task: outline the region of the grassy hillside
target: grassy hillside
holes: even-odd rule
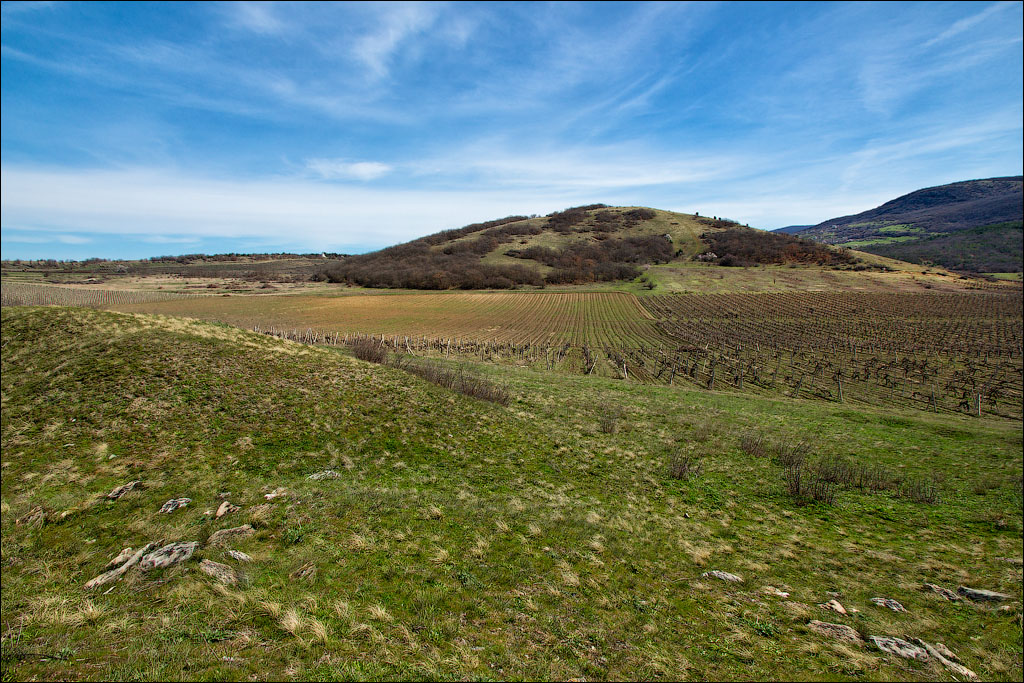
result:
[[[942,641],[984,679],[1013,680],[1021,677],[1021,431],[1018,423],[767,399],[488,366],[474,368],[508,387],[515,398],[507,408],[456,395],[392,368],[369,365],[340,354],[212,324],[75,309],[2,309],[2,655],[4,679],[407,679],[728,678],[917,680],[950,677],[939,665],[893,658],[866,644],[829,639],[809,629],[811,619],[848,624],[860,633]],[[804,440],[806,472],[830,458],[869,465],[894,486],[873,491],[839,481],[832,503],[809,503],[788,493],[783,465]],[[168,570],[135,570],[99,591],[82,589],[119,551],[161,541],[200,542],[195,557]],[[923,582],[995,589],[1011,595],[1010,607],[946,600],[920,589]],[[209,542],[214,531],[249,523],[255,532],[224,547]],[[200,559],[226,564],[239,582],[229,586],[202,572]],[[816,606],[833,598],[860,611],[843,616]],[[104,497],[115,487],[138,479],[143,485],[115,501]],[[869,602],[878,596],[898,599],[908,611],[896,613]],[[190,497],[190,505],[166,515],[157,512],[167,500]],[[713,569],[742,575],[741,584],[702,576]],[[219,520],[211,513],[226,500],[241,507]],[[327,470],[340,476],[312,481],[309,475]],[[228,556],[228,549],[249,554],[251,563]]]
[[[375,252],[349,258],[322,273],[330,281],[370,287],[429,289],[506,289],[525,285],[538,286],[636,280],[649,265],[700,262],[731,266],[747,266],[763,264],[814,264],[820,267],[852,267],[861,261],[847,252],[788,235],[757,230],[722,219],[662,211],[641,207],[613,207],[595,205],[573,208],[539,217],[514,216],[442,232]]]
[[[899,197],[876,208],[859,214],[832,219],[799,231],[799,235],[831,244],[841,245],[915,263],[932,263],[953,269],[977,272],[1021,272],[1022,256],[1020,223],[1024,215],[1024,182],[1020,176],[968,181],[924,189]]]

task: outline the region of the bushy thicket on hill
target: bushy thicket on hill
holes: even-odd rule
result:
[[[543,224],[523,216],[513,216],[445,231],[366,255],[350,257],[340,264],[319,274],[320,278],[368,287],[428,289],[500,289],[528,285],[579,283],[632,279],[641,272],[634,264],[668,261],[672,256],[672,242],[660,236],[613,238],[611,233],[636,225],[655,216],[651,209],[610,210],[602,203],[551,213]],[[537,262],[554,268],[545,278],[536,268],[526,265],[501,265],[480,263],[481,257],[519,238],[540,234],[547,229],[561,233],[592,232],[598,241],[575,243],[561,249],[538,247],[506,251],[507,255]]]
[[[462,251],[450,254],[431,250],[428,245],[419,241],[389,248],[370,254],[349,258],[336,267],[323,272],[328,281],[369,287],[402,288],[440,290],[453,288],[474,289],[506,289],[521,285],[542,285],[544,281],[539,272],[525,266],[513,265],[509,266],[484,264],[480,263],[480,254],[473,251]]]
[[[559,283],[609,281],[636,278],[640,272],[634,264],[667,262],[673,257],[673,245],[668,239],[660,235],[619,238],[606,238],[596,243],[584,242],[571,244],[561,250],[538,246],[520,250],[510,250],[505,253],[513,257],[533,260],[556,269],[546,277],[548,282]]]
[[[956,270],[972,272],[1021,272],[1024,243],[1021,220],[962,230],[953,233],[927,236],[910,241],[862,246],[862,250],[888,257],[916,263],[935,264]]]
[[[820,243],[784,234],[737,227],[718,232],[706,233],[701,238],[709,245],[708,252],[717,255],[717,264],[725,266],[745,266],[761,264],[813,263],[831,266],[853,264],[859,261],[856,257],[844,250],[835,251]]]

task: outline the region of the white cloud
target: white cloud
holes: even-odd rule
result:
[[[2,241],[7,242],[26,244],[51,244],[55,242],[70,245],[80,245],[92,243],[92,239],[79,235],[62,233],[32,234],[4,232]]]
[[[297,179],[218,180],[157,170],[92,171],[26,168],[4,165],[0,205],[0,219],[6,238],[9,231],[34,234],[95,233],[124,236],[128,239],[149,239],[162,236],[266,239],[293,244],[295,249],[356,245],[386,246],[436,231],[496,217],[519,213],[541,213],[596,199],[579,193],[522,191],[440,191],[372,189]]]
[[[353,162],[342,159],[327,159],[319,158],[306,160],[306,167],[321,177],[328,180],[351,179],[366,181],[377,179],[391,172],[392,166],[379,162]]]
[[[395,5],[387,4],[381,16],[381,23],[375,30],[362,36],[355,41],[351,48],[353,56],[365,65],[373,77],[382,78],[388,74],[392,58],[406,40],[429,29],[435,21],[438,15],[439,8],[431,4],[407,4]]]
[[[925,47],[929,47],[966,31],[983,21],[991,15],[1006,8],[1020,3],[1006,2],[998,2],[989,6],[983,10],[973,15],[961,19],[955,22],[947,29],[937,36],[925,43]]]
[[[262,1],[260,2],[233,2],[223,5],[231,11],[231,24],[246,29],[255,33],[272,35],[282,33],[287,26],[277,15],[274,11],[275,3]]]

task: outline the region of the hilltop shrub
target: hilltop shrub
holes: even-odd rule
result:
[[[724,266],[747,266],[759,264],[779,264],[812,263],[831,266],[856,264],[859,260],[845,250],[833,250],[822,244],[789,235],[734,226],[718,232],[709,232],[702,235],[702,239],[708,244],[708,252],[720,255],[717,262]]]

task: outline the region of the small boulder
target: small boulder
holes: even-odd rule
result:
[[[233,559],[240,562],[247,563],[251,562],[252,560],[251,556],[243,552],[231,549],[227,551],[227,555]]]
[[[948,589],[942,587],[935,584],[927,583],[923,583],[923,590],[929,591],[938,594],[946,600],[955,602],[963,600],[960,596]]]
[[[926,650],[920,647],[901,639],[887,636],[870,636],[871,640],[879,650],[891,654],[904,658],[925,662],[929,660],[930,656]]]
[[[139,563],[139,570],[144,571],[167,568],[186,561],[190,559],[199,546],[199,542],[178,542],[166,545],[144,556]]]
[[[701,575],[703,577],[710,577],[729,582],[742,582],[743,578],[737,575],[719,570],[711,570],[713,571],[706,572]]]
[[[210,576],[217,581],[226,585],[236,585],[240,579],[239,575],[234,569],[227,565],[212,561],[207,559],[202,559],[199,565],[199,570]]]
[[[975,681],[978,677],[976,673],[969,669],[958,663],[959,658],[942,643],[931,644],[920,639],[915,639],[927,652],[931,656],[944,666],[963,678]]]
[[[180,508],[184,508],[191,502],[191,498],[180,498],[169,500],[163,504],[158,513],[169,514]]]
[[[902,605],[902,604],[895,600],[887,598],[876,597],[869,600],[874,604],[881,607],[887,608],[896,612],[907,612],[907,611]]]
[[[982,589],[976,589],[963,586],[959,586],[957,590],[958,594],[976,602],[999,602],[1011,599],[1011,596],[993,591]]]
[[[847,611],[841,603],[834,599],[833,599],[825,603],[817,605],[823,609],[835,612],[844,615],[848,615]]]
[[[315,481],[320,481],[330,479],[336,479],[342,476],[339,472],[332,470],[325,470],[309,475],[307,479]]]
[[[142,480],[135,480],[114,488],[106,497],[112,500],[116,500],[118,499],[128,492],[142,487]]]
[[[844,625],[813,620],[808,623],[808,628],[820,634],[837,639],[857,643],[864,641],[857,631],[851,627]]]
[[[230,501],[225,500],[218,508],[215,515],[218,520],[225,515],[238,511],[240,507],[229,502]]]
[[[238,527],[223,529],[213,533],[208,539],[207,544],[213,546],[223,545],[229,542],[250,536],[256,532],[250,524],[246,524]]]

